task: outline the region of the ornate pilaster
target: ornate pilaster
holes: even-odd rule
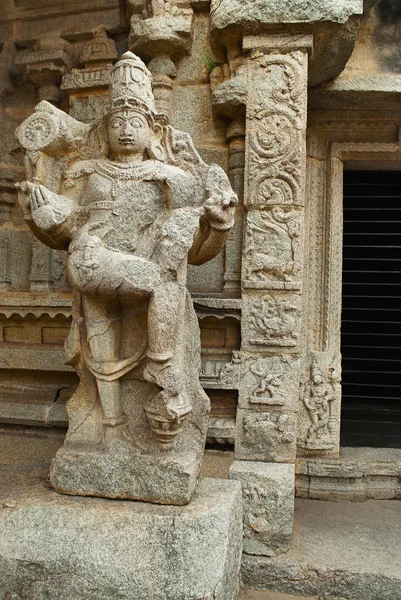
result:
[[[240,390],[236,438],[236,457],[242,459],[275,462],[295,462],[296,415],[299,392],[299,358],[301,338],[301,304],[303,256],[303,234],[306,149],[305,145],[307,74],[307,51],[296,47],[295,42],[283,45],[281,35],[261,38],[251,36],[244,39],[244,48],[251,53],[247,60],[248,78],[248,91],[246,125],[245,203],[246,217],[242,273],[243,304],[242,349],[244,353],[242,383]],[[248,384],[248,370],[252,381]]]
[[[212,93],[212,102],[214,111],[217,115],[229,120],[226,130],[226,138],[229,154],[228,170],[231,183],[240,200],[236,216],[236,224],[227,241],[225,249],[224,292],[228,295],[240,295],[241,283],[241,258],[243,231],[243,215],[245,148],[245,111],[247,91],[245,68],[240,31],[234,28],[219,35],[218,42],[222,47],[222,54],[227,56],[227,62],[214,68],[210,74],[210,82]]]
[[[34,238],[32,244],[32,256],[30,274],[30,291],[48,291],[53,290],[64,291],[70,289],[67,278],[66,271],[66,260],[64,254],[60,251],[52,249],[46,246],[40,241]]]
[[[229,151],[229,161],[228,165],[229,177],[234,190],[237,194],[240,202],[236,212],[236,223],[226,243],[225,252],[224,285],[224,292],[230,295],[234,295],[238,294],[240,290],[241,268],[241,253],[243,230],[243,206],[244,184],[245,144],[245,115],[240,113],[234,116],[231,122],[227,125],[226,135]]]
[[[244,248],[242,254],[242,356],[235,443],[236,461],[229,476],[245,481],[245,551],[252,554],[277,554],[286,550],[291,538],[293,511],[294,479],[300,376],[300,354],[303,346],[302,321],[302,288],[306,147],[307,51],[312,38],[295,38],[272,35],[264,37],[251,36],[244,38],[243,48],[250,53],[247,58],[248,87],[246,114],[245,187],[244,191],[245,223]],[[275,492],[263,491],[266,481],[274,482]],[[251,526],[256,514],[263,525],[258,529]],[[278,524],[276,533],[269,529],[270,519]],[[246,491],[255,488],[259,492],[246,497]],[[254,465],[244,461],[259,461]]]

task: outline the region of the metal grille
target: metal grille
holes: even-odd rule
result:
[[[345,171],[344,176],[344,231],[343,254],[342,360],[343,370],[342,433],[342,445],[354,446],[401,447],[401,172],[391,171]]]

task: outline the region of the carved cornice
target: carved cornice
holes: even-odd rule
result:
[[[17,316],[24,318],[31,316],[38,318],[44,316],[48,316],[53,319],[60,316],[68,318],[71,317],[72,295],[67,293],[63,294],[51,293],[53,294],[40,294],[28,292],[3,293],[0,302],[0,315],[6,318],[10,318]]]

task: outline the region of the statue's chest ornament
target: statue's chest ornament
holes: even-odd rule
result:
[[[124,204],[126,194],[129,193],[129,183],[137,182],[154,179],[157,169],[157,164],[153,161],[147,161],[138,164],[126,163],[118,163],[106,159],[98,162],[95,166],[95,172],[102,177],[110,180],[110,189],[109,193],[110,199],[99,200],[90,204],[89,208],[93,210],[111,210],[113,215],[119,216],[121,208]]]

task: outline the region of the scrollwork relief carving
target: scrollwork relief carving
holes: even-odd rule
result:
[[[305,97],[304,74],[305,60],[302,51],[286,54],[254,54],[252,68],[258,70],[255,76],[256,84],[250,93],[247,116],[249,136],[248,174],[249,190],[248,204],[262,206],[282,204],[291,205],[303,205],[304,172],[303,131],[305,127]]]

